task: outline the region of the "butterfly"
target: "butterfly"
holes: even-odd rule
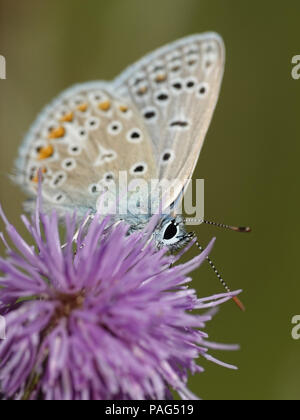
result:
[[[147,181],[151,179],[184,180],[192,177],[218,98],[224,71],[225,59],[225,47],[221,37],[214,33],[207,33],[187,37],[156,50],[131,66],[113,81],[107,82],[99,81],[77,85],[64,92],[43,110],[25,138],[16,167],[16,180],[33,199],[36,195],[41,172],[44,206],[48,209],[54,208],[62,215],[75,209],[80,216],[88,211],[97,212],[97,204],[100,196],[110,183],[116,181],[120,171],[126,172],[130,181],[137,179]],[[154,237],[158,248],[166,246],[172,251],[179,249],[191,241],[194,235],[186,232],[184,218],[176,212],[176,205],[182,198],[182,185],[175,185],[171,196],[164,206],[172,208],[172,214],[162,216],[155,231]],[[152,216],[150,212],[142,217],[131,214],[123,217],[133,230],[143,228]],[[33,200],[26,205],[28,209],[32,208]],[[232,228],[236,230],[248,231],[244,228]]]

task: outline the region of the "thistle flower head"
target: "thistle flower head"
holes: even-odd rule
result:
[[[67,216],[65,220],[66,237],[63,242],[60,237],[57,216],[55,212],[50,215],[43,214],[37,205],[37,211],[30,221],[23,215],[22,219],[35,244],[31,247],[8,221],[1,210],[1,214],[6,226],[6,239],[1,235],[7,249],[7,259],[0,259],[0,269],[4,275],[0,279],[0,314],[5,317],[7,339],[0,342],[0,391],[6,399],[90,400],[95,399],[168,399],[169,390],[175,390],[185,399],[197,398],[187,389],[188,372],[201,372],[202,368],[195,363],[199,356],[221,363],[207,354],[209,347],[223,349],[231,348],[208,343],[206,334],[202,330],[212,314],[201,314],[196,310],[214,307],[231,298],[235,294],[222,294],[210,298],[198,299],[195,291],[187,286],[191,279],[186,276],[203,262],[213,246],[213,240],[203,253],[185,264],[170,267],[173,260],[164,250],[157,251],[150,239],[155,221],[146,230],[128,235],[128,226],[123,222],[110,229],[108,219],[101,222],[95,218],[86,230],[82,225],[75,244],[73,238],[76,231],[76,217]]]

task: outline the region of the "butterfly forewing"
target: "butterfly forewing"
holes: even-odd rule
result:
[[[179,180],[178,187],[174,191],[173,201],[177,199],[185,179],[190,178],[195,168],[217,101],[224,71],[225,53],[223,41],[217,34],[209,33],[189,37],[168,45],[147,56],[125,71],[115,82],[117,92],[134,103],[139,110],[144,120],[155,150],[155,157],[160,179]]]

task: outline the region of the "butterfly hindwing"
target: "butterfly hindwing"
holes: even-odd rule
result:
[[[38,184],[38,172],[42,171],[43,185],[43,194],[48,205],[81,208],[90,208],[95,209],[97,199],[106,186],[113,180],[117,182],[119,171],[126,171],[128,175],[128,181],[135,178],[157,178],[157,174],[152,145],[143,120],[135,106],[130,102],[114,95],[109,89],[109,84],[96,83],[80,85],[67,91],[44,110],[31,130],[21,150],[21,155],[17,163],[17,181],[32,195],[36,195]]]

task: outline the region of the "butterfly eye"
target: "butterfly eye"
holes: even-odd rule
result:
[[[176,237],[178,233],[178,227],[175,223],[175,221],[173,221],[169,223],[169,224],[166,228],[164,232],[163,239],[164,241],[168,242],[174,240]]]

